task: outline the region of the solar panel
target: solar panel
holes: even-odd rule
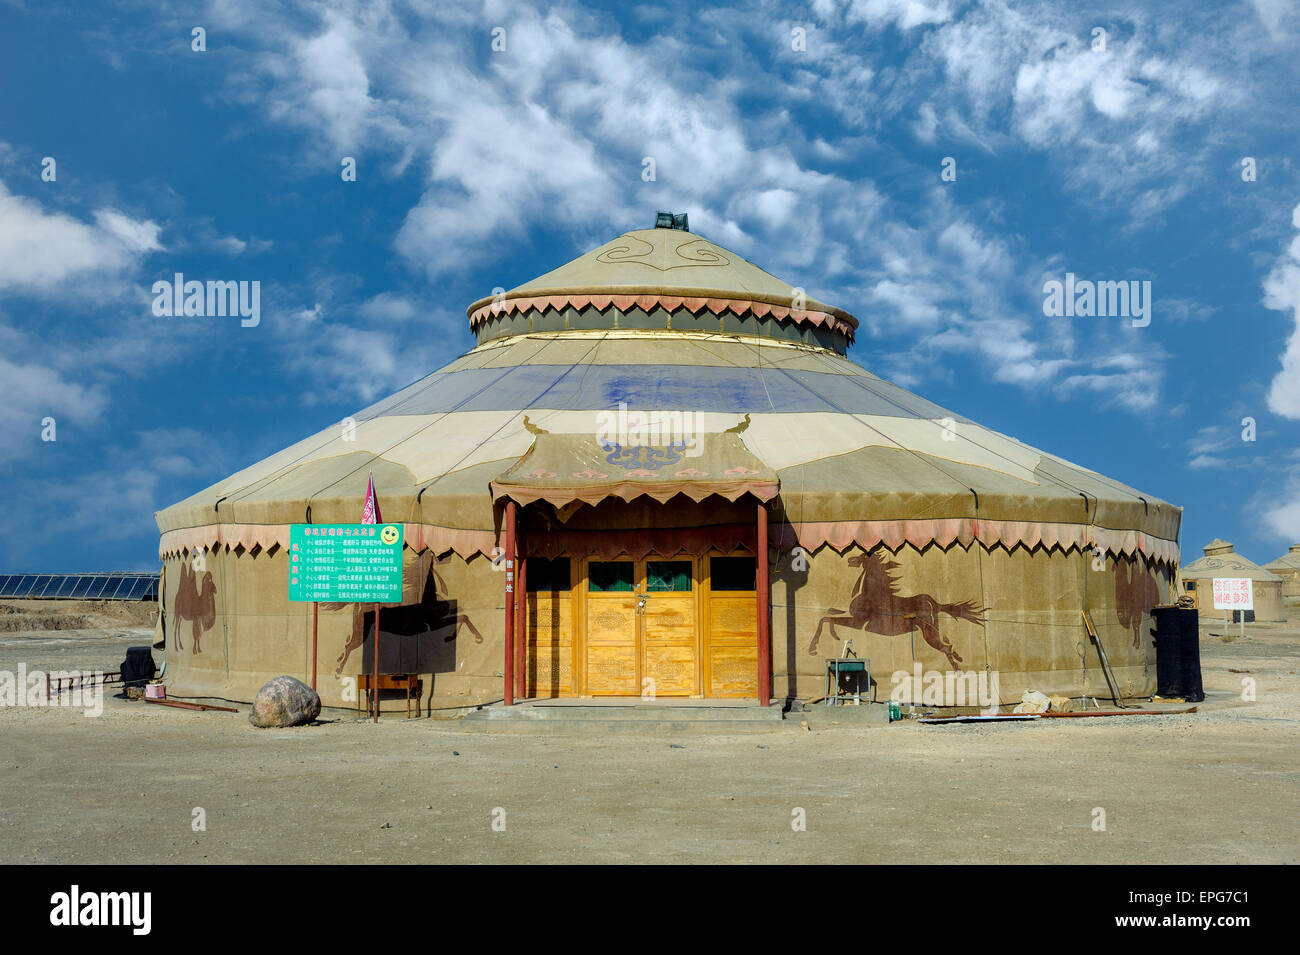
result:
[[[116,594],[116,599],[123,600],[133,599],[133,592],[138,578],[124,574],[121,578],[121,583]]]
[[[39,574],[0,574],[0,596],[13,598],[135,600],[158,599],[158,576],[147,572],[123,573]]]

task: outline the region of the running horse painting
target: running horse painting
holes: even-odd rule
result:
[[[446,584],[431,565],[420,603],[382,610],[383,632],[406,636],[420,637],[428,634],[446,632],[443,643],[451,643],[455,638],[462,625],[473,634],[476,643],[483,643],[483,637],[466,613],[456,610],[454,603],[438,596],[446,592]],[[367,634],[366,613],[359,609],[355,614],[352,634],[338,657],[336,675],[342,674],[350,655],[364,644]],[[418,573],[419,565],[415,564],[414,569]],[[409,578],[405,585],[412,586]]]
[[[895,636],[912,632],[913,625],[919,629],[926,643],[944,655],[953,669],[958,670],[962,661],[951,642],[939,629],[939,614],[982,624],[984,609],[972,601],[943,604],[927,593],[901,597],[897,590],[897,579],[891,572],[901,565],[876,554],[858,554],[848,559],[848,565],[862,568],[846,611],[832,608],[820,620],[808,649],[809,654],[816,655],[823,628],[829,625],[831,637],[840,640],[835,628],[839,625],[885,636]]]

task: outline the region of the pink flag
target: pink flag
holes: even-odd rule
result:
[[[366,524],[375,524],[381,521],[380,514],[374,487],[373,474],[370,474],[368,489],[361,519],[361,523]]]

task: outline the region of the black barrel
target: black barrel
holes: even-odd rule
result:
[[[1156,607],[1151,610],[1155,625],[1154,634],[1157,659],[1157,694],[1163,697],[1180,697],[1190,702],[1204,701],[1199,654],[1199,623],[1197,610],[1172,607]]]

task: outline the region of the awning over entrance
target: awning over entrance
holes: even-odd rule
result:
[[[612,496],[628,501],[645,494],[663,503],[679,493],[698,501],[715,494],[734,501],[748,492],[761,501],[772,500],[780,491],[777,473],[754,456],[735,432],[699,435],[663,444],[625,444],[593,434],[553,434],[544,432],[536,436],[528,452],[490,484],[494,501],[506,497],[522,505],[543,499],[560,508],[577,500],[592,505]]]

